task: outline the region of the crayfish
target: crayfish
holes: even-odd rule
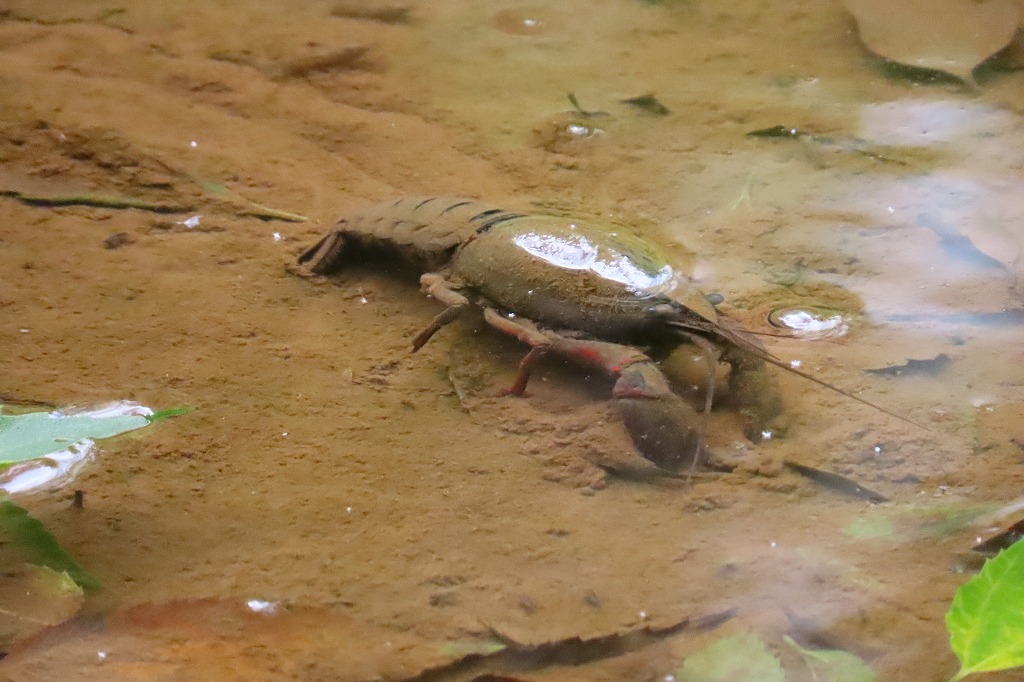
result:
[[[470,199],[429,197],[404,199],[375,206],[341,219],[319,242],[301,254],[298,261],[315,274],[328,274],[349,257],[368,252],[385,252],[419,269],[422,290],[446,307],[413,339],[412,350],[419,350],[435,333],[473,307],[481,309],[487,324],[529,346],[509,393],[521,396],[538,361],[549,353],[613,376],[612,404],[640,454],[662,469],[677,472],[706,460],[702,411],[675,393],[651,354],[691,341],[704,353],[709,368],[703,411],[710,410],[714,393],[715,364],[720,360],[732,366],[730,382],[740,382],[767,361],[880,410],[876,405],[796,369],[768,353],[752,335],[724,317],[690,279],[667,263],[650,244],[617,228],[607,229],[560,217],[511,212]]]

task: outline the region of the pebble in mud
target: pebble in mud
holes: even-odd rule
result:
[[[540,9],[531,7],[520,7],[500,10],[494,14],[493,26],[500,31],[508,34],[529,36],[542,34],[548,30],[551,24],[551,18],[550,13]]]
[[[432,593],[429,597],[429,604],[434,607],[451,607],[459,605],[459,598],[457,593],[452,591]]]
[[[114,250],[134,243],[135,241],[133,237],[127,232],[119,232],[110,235],[103,240],[104,247],[109,250]]]

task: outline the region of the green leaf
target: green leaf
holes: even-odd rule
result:
[[[186,414],[194,410],[195,408],[188,406],[181,406],[183,407],[171,408],[157,411],[148,417],[149,422],[153,423],[174,417]]]
[[[442,643],[438,647],[438,651],[443,655],[455,659],[459,659],[474,655],[480,655],[484,656],[504,650],[507,646],[499,642],[490,641],[468,640],[457,640]]]
[[[67,573],[75,583],[85,589],[96,589],[100,586],[98,580],[86,572],[64,549],[53,535],[37,520],[29,515],[27,511],[9,500],[0,498],[0,546],[9,544],[23,551],[26,560],[35,565],[47,567],[61,573]]]
[[[875,682],[876,676],[869,666],[857,656],[849,652],[841,650],[824,650],[806,649],[802,647],[789,636],[784,636],[785,641],[799,652],[803,656],[815,679],[833,682]]]
[[[785,682],[785,676],[781,664],[777,658],[767,650],[763,642],[754,635],[748,634],[718,640],[702,650],[688,657],[680,668],[675,671],[675,678],[681,682],[734,682],[738,680],[756,680],[760,682]]]
[[[946,618],[951,646],[961,663],[961,668],[953,680],[960,680],[972,673],[1007,669],[1024,665],[1024,542],[1017,542],[986,562],[981,571],[957,590]]]
[[[102,417],[84,415],[54,416],[43,411],[19,415],[0,414],[0,464],[7,464],[46,456],[64,450],[73,443],[89,438],[106,438],[148,425],[151,421],[143,416],[133,415]]]

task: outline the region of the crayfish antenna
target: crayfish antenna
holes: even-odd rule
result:
[[[756,342],[746,336],[749,332],[729,328],[710,323],[700,324],[685,323],[670,321],[669,325],[677,329],[692,340],[696,335],[695,331],[716,336],[736,348],[748,353],[756,358],[794,374],[892,417],[921,429],[926,429],[925,426],[907,417],[859,396],[797,368],[770,353]]]
[[[801,370],[772,355],[765,352],[764,354],[754,356],[765,361],[844,396],[918,428],[927,429],[924,425],[909,418],[852,393]]]

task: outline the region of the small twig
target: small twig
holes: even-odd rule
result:
[[[332,16],[359,19],[391,24],[404,23],[410,19],[411,8],[408,4],[401,2],[375,2],[367,3],[363,0],[339,0],[330,12]]]
[[[236,215],[256,217],[265,220],[277,220],[289,222],[306,222],[308,217],[295,213],[268,207],[253,203],[249,209],[241,209]]]
[[[360,68],[370,47],[363,45],[344,47],[326,52],[284,60],[273,69],[275,78],[300,78],[314,73],[338,70],[343,70]]]
[[[20,397],[7,394],[0,394],[0,404],[6,404],[26,406],[34,406],[54,408],[56,404],[51,402],[25,398]]]
[[[180,213],[194,210],[193,206],[157,203],[129,197],[122,197],[110,195],[88,194],[48,195],[29,193],[16,190],[6,190],[0,189],[0,196],[8,196],[30,205],[50,207],[69,206],[75,205],[114,209],[133,209],[144,210],[157,213]]]

